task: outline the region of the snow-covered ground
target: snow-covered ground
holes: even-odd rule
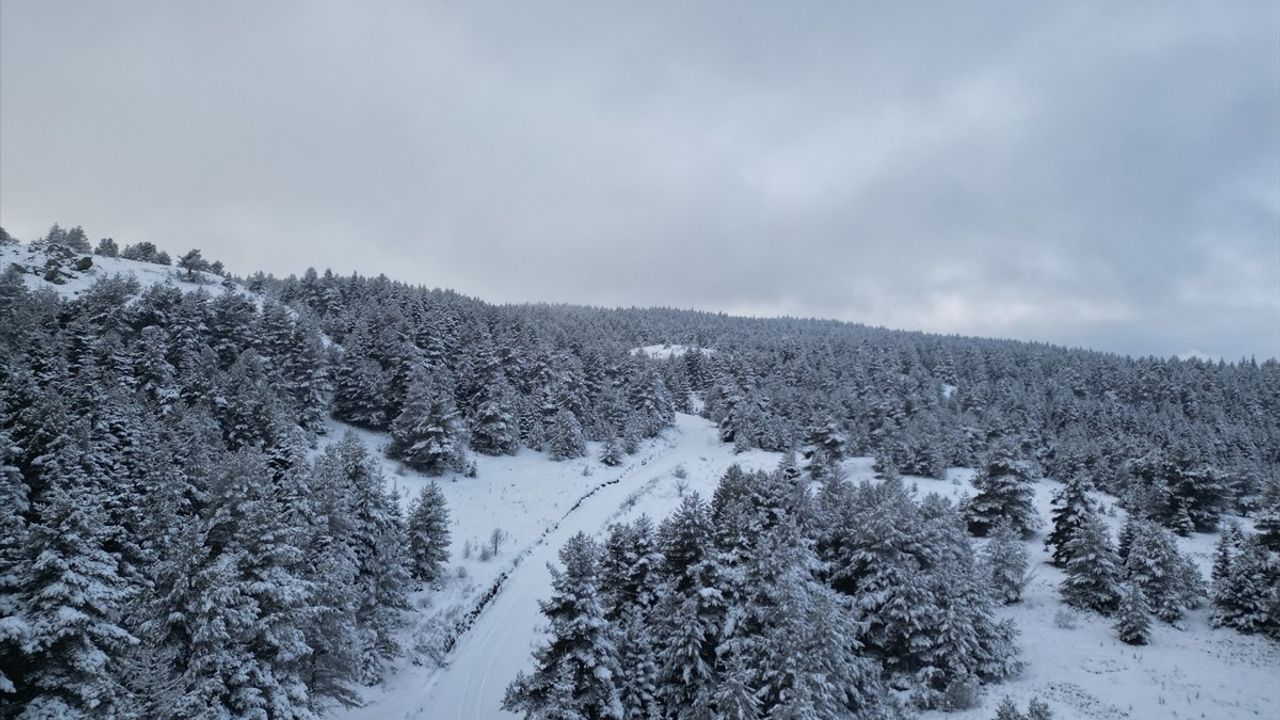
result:
[[[448,580],[414,594],[415,611],[404,638],[407,652],[385,685],[365,690],[367,706],[334,713],[338,718],[424,718],[444,720],[509,717],[498,709],[506,686],[519,670],[527,668],[544,625],[536,603],[551,592],[546,566],[569,537],[579,531],[598,534],[611,523],[646,513],[659,520],[677,506],[682,492],[697,491],[708,497],[729,465],[736,462],[753,469],[776,466],[778,455],[756,451],[736,455],[718,439],[714,426],[697,416],[680,415],[673,431],[645,444],[618,469],[598,463],[599,445],[592,443],[586,458],[558,463],[528,449],[513,457],[476,457],[480,477],[437,479],[449,505],[453,535]],[[1003,697],[1010,696],[1023,708],[1032,696],[1048,702],[1058,720],[1134,718],[1280,719],[1280,646],[1270,641],[1208,626],[1205,609],[1191,611],[1180,628],[1154,622],[1151,645],[1137,648],[1118,642],[1109,619],[1080,612],[1066,628],[1057,591],[1063,573],[1048,564],[1041,537],[1027,542],[1036,572],[1020,604],[999,610],[1018,624],[1025,674],[988,690],[979,708],[955,713],[925,713],[925,719],[988,720]],[[103,277],[130,275],[143,286],[169,283],[185,291],[226,292],[221,278],[201,272],[199,282],[190,282],[182,269],[96,255],[88,271],[76,271],[64,260],[61,284],[42,279],[47,254],[20,245],[0,247],[0,271],[15,263],[35,272],[23,276],[28,288],[49,288],[72,300]],[[384,434],[355,431],[380,461],[405,505],[428,479],[384,457]],[[500,590],[438,668],[435,661],[442,640],[505,574]],[[952,469],[945,481],[910,477],[922,493],[935,492],[954,498],[971,491],[971,470]],[[1216,535],[1197,535],[1178,542],[1208,576]],[[482,560],[480,548],[496,528],[509,536],[496,558]],[[656,358],[680,356],[692,349],[679,345],[655,345],[632,350]],[[873,478],[870,458],[853,458],[845,464],[850,479]],[[1058,483],[1041,481],[1036,503],[1047,521],[1050,498]],[[1126,517],[1109,496],[1099,496],[1116,531]],[[322,444],[336,441],[349,428],[335,422]],[[672,472],[683,465],[688,478],[679,481]]]
[[[660,345],[652,345],[631,349],[632,355],[645,355],[654,359],[667,359],[671,357],[680,357],[690,352],[702,352],[708,354],[714,353],[709,349],[685,346],[678,344],[664,344]]]
[[[436,596],[424,613],[433,613],[444,603],[467,603],[503,571],[508,573],[501,589],[457,645],[444,668],[403,664],[384,686],[367,691],[367,706],[335,713],[336,717],[352,720],[446,719],[491,720],[513,716],[499,709],[505,688],[520,670],[528,668],[544,625],[537,601],[550,595],[549,563],[556,562],[559,549],[575,533],[599,534],[612,523],[645,511],[656,518],[664,517],[679,503],[681,489],[709,494],[725,471],[734,461],[748,468],[771,468],[779,462],[777,454],[755,451],[734,455],[731,446],[719,442],[714,425],[694,415],[678,415],[674,429],[663,440],[648,444],[622,468],[605,468],[593,458],[554,464],[541,454],[525,451],[516,458],[481,458],[479,478],[442,483],[455,522],[451,565],[468,567],[470,580],[451,579],[444,590],[423,593]],[[460,561],[461,539],[486,535],[496,523],[519,529],[509,552],[498,562]],[[619,482],[605,486],[565,515],[582,493],[615,476]],[[416,486],[425,480],[405,473],[401,487]],[[683,466],[687,476],[683,481],[675,477],[676,466]],[[595,469],[592,477],[582,477],[583,465]],[[512,569],[517,553],[526,553]],[[538,529],[554,528],[543,537]]]
[[[210,273],[197,271],[194,275],[195,281],[190,280],[187,272],[178,268],[133,260],[85,254],[76,257],[90,256],[93,265],[83,272],[73,269],[73,258],[61,262],[60,283],[44,280],[43,273],[49,254],[28,244],[0,246],[0,271],[7,270],[12,263],[36,272],[23,275],[24,283],[32,290],[49,288],[70,299],[74,299],[101,279],[119,275],[130,276],[137,280],[142,288],[158,284],[171,284],[186,292],[202,289],[214,295],[224,292],[224,278]],[[249,294],[237,285],[236,291]]]
[[[1034,574],[1021,603],[1000,609],[1000,615],[1014,619],[1020,631],[1019,643],[1027,668],[1021,677],[988,689],[980,707],[955,713],[931,712],[921,716],[930,720],[990,720],[999,702],[1007,695],[1023,709],[1031,698],[1038,697],[1050,705],[1056,720],[1090,720],[1192,718],[1220,720],[1280,718],[1280,646],[1265,639],[1207,625],[1207,607],[1190,611],[1179,629],[1153,619],[1151,644],[1142,648],[1127,645],[1117,640],[1111,619],[1088,613],[1074,613],[1073,627],[1060,627],[1058,614],[1068,609],[1058,600],[1063,571],[1048,564],[1049,554],[1043,546],[1043,533],[1050,517],[1050,499],[1061,484],[1045,479],[1037,485],[1037,508],[1046,525],[1039,536],[1026,542]],[[923,478],[905,478],[916,484],[921,495],[931,492],[953,498],[972,493],[973,470],[951,469],[946,481]],[[1180,548],[1197,562],[1207,581],[1217,535],[1199,534],[1179,539]],[[1098,493],[1095,497],[1108,509],[1107,521],[1116,533],[1127,518],[1111,496]],[[849,460],[845,469],[852,479],[874,478],[870,457]]]
[[[496,720],[513,716],[499,709],[505,688],[518,672],[527,668],[546,627],[537,604],[551,592],[547,563],[555,563],[560,546],[577,531],[599,535],[609,524],[645,514],[661,520],[680,502],[681,494],[696,491],[708,497],[729,465],[736,462],[750,469],[776,467],[779,455],[757,451],[734,455],[731,446],[719,442],[714,426],[697,416],[678,415],[676,427],[662,439],[649,442],[622,468],[606,468],[590,457],[556,464],[529,450],[514,458],[480,458],[480,477],[441,480],[441,487],[449,501],[454,534],[450,578],[444,587],[420,592],[416,624],[469,607],[504,572],[507,579],[440,667],[403,662],[383,686],[366,690],[367,706],[334,713],[343,720]],[[1134,648],[1117,641],[1109,618],[1076,612],[1070,627],[1062,627],[1058,590],[1062,572],[1048,564],[1041,536],[1027,542],[1035,573],[1021,603],[998,611],[1017,622],[1026,672],[1019,678],[987,689],[980,706],[956,713],[925,712],[927,719],[988,720],[1006,695],[1023,707],[1033,696],[1048,702],[1058,720],[1096,720],[1164,718],[1280,718],[1280,648],[1270,641],[1208,626],[1205,609],[1191,611],[1180,629],[1156,621],[1150,646]],[[477,543],[495,527],[503,527],[514,536],[509,548],[493,561],[460,558],[467,538]],[[951,469],[946,480],[907,478],[922,493],[935,492],[953,499],[971,491],[972,469]],[[1179,541],[1207,575],[1216,535],[1197,535]],[[386,459],[389,481],[413,492],[427,480]],[[844,470],[853,481],[874,478],[870,457],[848,460]],[[1061,485],[1048,479],[1037,486],[1037,506],[1043,518],[1049,519],[1051,493]],[[1116,531],[1126,518],[1109,496],[1098,495]],[[361,432],[363,439],[376,451],[384,436]],[[576,506],[578,498],[605,482],[617,479]],[[456,567],[466,567],[467,579],[456,578]],[[675,478],[675,467],[684,467],[686,479]]]

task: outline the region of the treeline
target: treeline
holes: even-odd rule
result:
[[[8,272],[0,280],[0,629],[0,717],[45,718],[315,717],[324,707],[354,701],[356,686],[378,680],[397,650],[395,638],[413,567],[406,524],[374,458],[354,439],[341,440],[317,455],[310,448],[324,420],[325,354],[317,331],[276,304],[262,308],[236,294],[183,293],[160,285],[141,290],[127,278],[102,281],[74,301],[26,290],[20,276]]]
[[[428,492],[401,518],[399,499],[389,494],[378,464],[354,438],[332,440],[317,454],[318,439],[332,430],[328,415],[391,432],[390,452],[429,474],[466,469],[466,452],[513,453],[522,446],[545,449],[552,458],[579,457],[590,439],[606,439],[606,452],[626,452],[670,423],[674,406],[654,363],[577,327],[469,301],[431,305],[431,295],[377,281],[357,281],[332,316],[232,289],[184,292],[171,285],[140,286],[131,276],[107,277],[73,299],[26,288],[24,267],[12,266],[0,276],[0,638],[0,717],[313,717],[325,707],[356,702],[356,686],[377,682],[398,650],[395,639],[409,584],[438,578],[448,545],[442,496]],[[40,243],[51,255],[79,252],[83,231],[56,229]],[[190,273],[207,268],[195,250],[180,263]],[[470,334],[473,328],[492,328],[492,338]]]
[[[1195,531],[1212,531],[1223,511],[1252,512],[1280,478],[1280,364],[1274,359],[1233,363],[1128,357],[1038,344],[889,331],[844,323],[810,320],[756,320],[674,310],[603,311],[602,321],[628,328],[637,344],[678,342],[714,349],[673,359],[667,372],[671,386],[704,392],[705,414],[720,425],[722,439],[738,446],[777,450],[816,448],[831,434],[838,434],[851,455],[873,455],[905,474],[940,478],[947,466],[975,467],[994,444],[1009,443],[1040,474],[1064,480],[1080,474],[1121,499],[1128,509],[1180,531],[1188,514]]]

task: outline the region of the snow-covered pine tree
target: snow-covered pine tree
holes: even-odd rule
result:
[[[1259,539],[1254,537],[1242,541],[1238,554],[1232,561],[1228,572],[1221,582],[1215,584],[1209,621],[1216,626],[1231,627],[1245,633],[1266,632],[1275,637],[1280,630],[1275,624],[1280,615],[1276,612],[1280,603],[1280,568]]]
[[[557,411],[550,426],[547,430],[547,446],[549,457],[553,460],[561,460],[577,458],[586,455],[586,446],[582,428],[577,419],[571,411],[563,408]]]
[[[990,590],[994,598],[1002,604],[1014,604],[1021,600],[1022,591],[1028,580],[1028,553],[1021,539],[1008,522],[1001,522],[996,525],[984,550],[983,558],[990,575]]]
[[[1126,583],[1122,591],[1116,618],[1115,628],[1121,641],[1131,645],[1146,645],[1150,640],[1150,619],[1151,611],[1141,587],[1133,583]]]
[[[657,689],[658,662],[653,612],[658,596],[658,574],[662,559],[657,549],[652,521],[646,516],[642,516],[633,523],[613,526],[606,542],[601,563],[601,586],[606,605],[605,616],[616,628],[620,675],[617,682],[625,720],[643,720],[660,716]]]
[[[659,659],[658,691],[662,707],[673,713],[683,713],[690,717],[702,717],[711,711],[717,679],[714,668],[716,660],[716,642],[724,622],[725,611],[720,568],[711,545],[713,529],[707,504],[695,493],[688,493],[676,511],[662,523],[659,534],[663,558],[664,594],[654,615],[660,619],[656,633]]]
[[[385,479],[379,465],[369,457],[362,443],[350,433],[340,443],[327,449],[319,461],[323,472],[337,472],[348,488],[352,542],[358,567],[356,598],[356,621],[360,631],[361,681],[371,684],[377,682],[385,671],[385,662],[401,652],[396,636],[402,621],[402,611],[407,609],[408,568],[405,553],[407,542],[398,499],[385,489]]]
[[[1124,565],[1126,578],[1142,589],[1157,618],[1173,624],[1181,619],[1186,609],[1196,606],[1204,593],[1203,582],[1191,561],[1178,552],[1176,541],[1168,530],[1152,522],[1140,522],[1137,526],[1133,542]]]
[[[598,720],[621,720],[624,713],[617,686],[620,671],[614,628],[604,617],[605,609],[599,584],[599,547],[589,537],[580,533],[569,540],[559,553],[562,568],[551,567],[553,596],[539,605],[550,623],[549,640],[535,652],[536,668],[531,674],[520,673],[507,689],[503,703],[504,709],[525,714],[529,718],[578,718]]]
[[[430,582],[441,576],[444,564],[448,559],[449,537],[448,521],[449,515],[444,496],[435,482],[422,488],[411,504],[408,519],[409,563],[411,576],[418,580]]]
[[[1273,477],[1265,486],[1255,518],[1255,529],[1262,544],[1273,551],[1280,552],[1280,478]]]
[[[976,493],[969,502],[967,513],[970,532],[980,537],[988,534],[1001,519],[1007,520],[1020,535],[1027,538],[1039,527],[1041,522],[1033,503],[1035,479],[1031,464],[1020,457],[1014,445],[1008,441],[1000,443],[992,450],[985,463],[982,471],[973,481]]]
[[[1215,545],[1214,562],[1211,569],[1211,582],[1215,593],[1230,573],[1232,562],[1239,550],[1242,539],[1242,532],[1238,523],[1230,522],[1223,528]]]
[[[388,381],[380,365],[368,355],[370,341],[366,327],[362,324],[345,340],[343,352],[334,371],[333,414],[338,419],[358,426],[379,429],[387,428],[386,401]]]
[[[5,622],[7,636],[20,635],[21,657],[4,661],[4,673],[16,685],[15,702],[31,718],[110,716],[117,699],[111,678],[126,648],[137,641],[118,623],[128,590],[118,571],[117,561],[105,550],[106,541],[114,532],[103,509],[104,471],[85,451],[89,444],[87,424],[79,423],[54,442],[52,452],[42,459],[42,489],[33,502],[26,555],[16,579],[18,606],[17,623]]]
[[[1052,563],[1059,567],[1065,567],[1070,559],[1065,548],[1091,514],[1096,511],[1095,505],[1088,495],[1088,484],[1083,476],[1074,475],[1065,482],[1064,486],[1053,494],[1052,503],[1051,522],[1052,528],[1045,540],[1045,547],[1052,550]]]
[[[1069,558],[1066,569],[1066,576],[1060,588],[1064,602],[1073,607],[1110,614],[1118,604],[1121,572],[1115,550],[1106,525],[1094,514],[1090,514],[1065,547]]]
[[[809,469],[811,475],[816,481],[833,477],[840,477],[840,465],[845,457],[847,446],[847,438],[843,428],[835,419],[828,419],[816,427],[810,434],[808,440],[811,450]]]
[[[439,377],[431,374],[423,367],[415,372],[409,387],[402,411],[392,424],[388,454],[403,461],[407,465],[429,475],[439,475],[449,472],[462,472],[466,464],[466,439],[460,416],[453,404],[451,388]]]
[[[621,442],[616,435],[611,433],[606,438],[601,453],[600,460],[602,464],[613,467],[622,464],[625,458],[625,453]]]
[[[471,420],[471,448],[477,452],[489,455],[509,455],[517,453],[520,446],[520,432],[517,414],[519,404],[514,391],[504,380],[501,384],[488,386],[482,393],[483,398],[478,405]]]
[[[26,514],[30,510],[29,489],[19,469],[11,462],[19,453],[5,430],[0,429],[0,700],[15,691],[14,679],[23,671],[9,665],[21,657],[20,649],[29,629],[21,614],[21,598],[19,591],[26,569],[29,538]]]

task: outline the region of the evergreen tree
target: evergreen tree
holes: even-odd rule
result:
[[[1087,484],[1083,477],[1076,475],[1067,480],[1063,487],[1053,494],[1051,520],[1052,528],[1044,544],[1052,550],[1052,563],[1059,567],[1066,567],[1070,558],[1066,551],[1067,546],[1092,513],[1096,511],[1095,505],[1087,494]]]
[[[20,648],[29,628],[21,615],[21,599],[18,593],[25,573],[29,543],[28,523],[26,515],[30,509],[29,489],[19,469],[11,463],[20,453],[20,449],[15,447],[4,430],[0,428],[0,698],[15,691],[14,679],[23,671],[9,664],[20,657]]]
[[[1120,570],[1116,553],[1106,526],[1096,515],[1090,515],[1065,547],[1069,558],[1066,569],[1066,576],[1061,586],[1061,592],[1064,602],[1073,607],[1109,614],[1114,610],[1119,599]]]
[[[977,494],[970,500],[967,513],[970,533],[983,537],[1002,520],[1009,522],[1015,531],[1024,537],[1030,536],[1041,523],[1033,504],[1034,494],[1034,476],[1029,463],[1019,458],[1011,444],[1003,443],[996,447],[986,461],[983,471],[972,481]]]
[[[1255,529],[1261,542],[1272,551],[1280,552],[1280,479],[1273,478],[1266,485],[1255,519]]]
[[[100,239],[97,246],[94,250],[94,254],[105,257],[117,257],[119,254],[119,249],[117,243],[110,237]]]
[[[1144,593],[1137,584],[1126,584],[1122,592],[1116,619],[1115,628],[1121,641],[1131,645],[1146,645],[1150,639],[1150,610]]]
[[[459,414],[454,406],[449,388],[437,377],[430,376],[424,371],[419,371],[410,385],[404,408],[391,427],[391,442],[387,450],[391,456],[403,460],[407,465],[430,475],[440,475],[448,471],[461,472],[466,466],[465,435]]]
[[[444,565],[448,558],[449,537],[448,522],[449,516],[444,497],[435,482],[423,487],[410,506],[408,521],[409,556],[410,574],[415,579],[429,582],[441,577]]]
[[[1209,621],[1216,626],[1231,627],[1246,633],[1266,632],[1276,636],[1277,609],[1280,605],[1280,569],[1259,539],[1252,538],[1242,543],[1238,556],[1234,558],[1224,578],[1215,584]]]
[[[809,467],[810,473],[816,480],[840,476],[840,465],[844,459],[847,448],[847,437],[843,430],[833,418],[818,426],[810,435],[809,442],[812,449]]]
[[[561,460],[582,457],[586,452],[585,440],[581,426],[573,413],[566,409],[561,409],[556,413],[547,433],[547,443],[549,456],[553,460]]]
[[[604,606],[599,585],[599,549],[594,541],[580,533],[569,540],[560,552],[561,569],[551,567],[553,596],[539,605],[550,624],[550,640],[535,652],[536,668],[532,674],[520,673],[507,689],[503,704],[504,709],[534,718],[623,719],[623,709],[617,686],[620,671],[614,630],[604,617]]]
[[[490,455],[508,455],[515,454],[520,446],[519,424],[516,415],[517,401],[512,390],[504,382],[499,388],[490,387],[486,392],[487,397],[477,407],[471,422],[471,448],[477,452]]]
[[[104,547],[113,531],[102,508],[104,481],[94,459],[85,453],[85,427],[81,424],[57,441],[53,453],[44,460],[45,483],[32,508],[37,520],[30,525],[26,559],[16,580],[19,601],[16,617],[21,619],[21,677],[6,660],[4,674],[17,681],[16,701],[29,717],[84,717],[109,715],[116,700],[111,677],[125,649],[137,641],[118,622],[128,588],[118,573],[117,562]],[[4,634],[12,635],[15,629],[9,627]]]
[[[1027,582],[1028,565],[1029,561],[1026,549],[1018,535],[1007,522],[1000,522],[995,528],[985,549],[985,563],[990,572],[990,589],[995,599],[1004,604],[1013,604],[1021,601],[1021,593]]]
[[[600,460],[604,465],[614,467],[622,464],[625,458],[625,454],[621,443],[615,434],[610,434],[606,439],[601,453]]]
[[[1157,617],[1163,621],[1172,623],[1180,620],[1186,609],[1195,606],[1204,592],[1202,580],[1191,561],[1180,554],[1170,532],[1152,522],[1138,523],[1130,551],[1124,567],[1128,580],[1141,588]]]

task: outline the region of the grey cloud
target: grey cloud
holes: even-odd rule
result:
[[[312,264],[449,287],[496,301],[542,300],[667,306],[833,317],[901,327],[1044,340],[1138,354],[1280,355],[1280,11],[1267,2],[947,6],[935,3],[696,3],[380,3],[73,3],[8,0],[0,13],[0,223],[26,238],[56,220],[129,242],[144,239],[177,250],[196,245],[237,271],[298,272]]]

